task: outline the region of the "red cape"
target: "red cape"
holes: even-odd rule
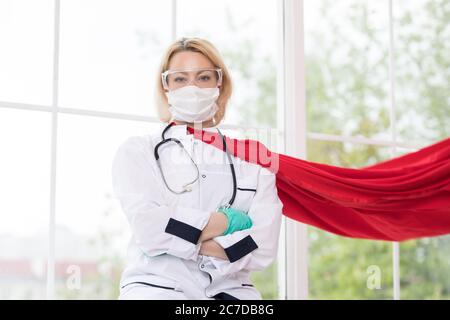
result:
[[[343,168],[308,161],[272,152],[258,141],[247,139],[240,140],[226,137],[228,148],[231,154],[243,160],[263,166],[275,173],[278,195],[283,204],[283,214],[290,218],[342,236],[378,240],[401,241],[415,238],[435,236],[450,233],[450,137],[444,140],[408,154],[370,166],[358,169]],[[194,129],[187,127],[194,137],[223,150],[222,139],[218,133]]]

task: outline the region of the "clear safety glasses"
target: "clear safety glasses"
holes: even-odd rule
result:
[[[174,70],[167,70],[161,74],[163,87],[167,90],[175,90],[194,83],[196,85],[201,88],[213,88],[218,86],[222,84],[222,70],[219,68],[213,68],[209,69],[196,69]]]

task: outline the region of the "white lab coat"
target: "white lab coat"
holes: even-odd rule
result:
[[[281,220],[282,204],[277,194],[274,174],[265,168],[242,160],[231,155],[235,167],[238,189],[233,207],[247,211],[254,225],[249,229],[214,238],[226,251],[229,260],[206,256],[199,254],[201,243],[197,243],[200,232],[206,225],[212,212],[229,201],[233,191],[232,177],[228,160],[224,152],[195,138],[187,132],[186,125],[174,125],[167,131],[166,137],[175,137],[182,141],[186,149],[198,166],[200,173],[199,179],[193,186],[192,191],[179,195],[170,192],[165,185],[154,156],[154,147],[160,140],[165,124],[155,134],[130,137],[121,144],[115,155],[112,166],[112,176],[113,190],[129,222],[133,235],[128,248],[127,264],[120,281],[120,299],[213,299],[218,294],[225,293],[225,298],[250,299],[262,299],[259,291],[251,284],[250,272],[267,268],[276,259]],[[192,181],[196,174],[196,170],[182,149],[173,142],[160,147],[160,160],[169,186],[180,191],[182,184]],[[216,128],[206,128],[205,130],[217,132]]]

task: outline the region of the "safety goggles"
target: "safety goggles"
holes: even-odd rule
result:
[[[213,88],[218,86],[222,84],[222,70],[219,68],[210,68],[206,69],[195,69],[173,70],[167,70],[161,74],[163,87],[167,90],[175,90],[191,84],[194,84],[201,88]]]

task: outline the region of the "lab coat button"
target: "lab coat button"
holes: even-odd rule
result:
[[[202,178],[206,178],[206,175],[204,174],[202,174]]]
[[[202,270],[204,268],[204,264],[201,264],[200,268],[201,267]]]

